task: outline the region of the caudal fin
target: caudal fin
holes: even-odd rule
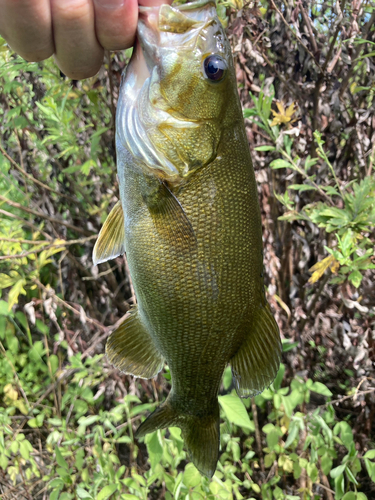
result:
[[[219,407],[217,401],[213,412],[208,415],[198,416],[188,414],[180,413],[176,411],[168,398],[165,402],[150,415],[141,425],[136,432],[135,437],[141,437],[148,433],[167,427],[177,426],[181,428],[184,441],[191,460],[199,471],[210,478],[212,477],[216,469],[219,453],[220,430],[219,425]]]

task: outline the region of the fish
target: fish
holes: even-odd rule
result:
[[[231,48],[212,0],[200,0],[188,3],[139,8],[136,42],[131,59],[122,78],[116,116],[116,147],[120,200],[111,211],[100,232],[92,254],[95,265],[125,253],[137,301],[123,322],[110,336],[105,347],[109,362],[126,374],[145,379],[155,377],[167,362],[171,377],[171,390],[165,401],[142,423],[135,434],[137,438],[166,427],[179,427],[191,461],[201,473],[212,478],[219,458],[220,416],[218,397],[223,371],[230,363],[236,392],[241,397],[255,396],[270,385],[277,374],[281,355],[280,333],[266,298],[264,284],[261,216],[255,177],[238,94]]]

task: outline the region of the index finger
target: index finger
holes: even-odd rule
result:
[[[129,48],[133,45],[135,36],[138,17],[138,0],[94,0],[95,14],[95,25],[97,38],[102,47],[109,50],[117,50]],[[173,0],[140,0],[139,4],[143,6],[149,6],[160,5],[164,3],[171,3]]]
[[[50,0],[0,0],[0,33],[7,41],[14,51],[15,51],[25,59],[29,61],[41,61],[51,56],[54,51],[54,47],[52,35],[52,28]]]

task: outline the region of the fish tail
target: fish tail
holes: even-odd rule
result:
[[[136,432],[135,437],[141,437],[148,433],[167,427],[171,427],[176,426],[181,428],[184,441],[191,459],[198,470],[210,478],[212,477],[215,471],[219,454],[220,432],[220,413],[217,399],[212,411],[203,415],[194,415],[180,412],[173,407],[172,399],[169,396],[166,401],[153,412],[141,425]]]

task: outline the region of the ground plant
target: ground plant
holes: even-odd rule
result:
[[[374,256],[375,234],[375,6],[366,0],[277,0],[248,2],[224,0],[216,6],[232,45],[241,101],[257,179],[262,212],[266,293],[282,333],[283,359],[277,378],[261,395],[240,401],[235,392],[230,368],[225,369],[219,398],[221,413],[221,456],[213,480],[202,477],[189,460],[178,428],[165,429],[136,440],[133,431],[166,396],[171,386],[168,366],[153,380],[147,381],[125,376],[109,364],[104,354],[105,342],[135,301],[124,256],[93,267],[92,250],[100,227],[118,198],[114,136],[115,110],[121,76],[132,50],[106,54],[105,63],[96,77],[78,82],[67,79],[50,60],[39,63],[24,62],[0,39],[0,495],[4,500],[143,499],[370,500],[375,498],[375,260]]]

